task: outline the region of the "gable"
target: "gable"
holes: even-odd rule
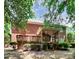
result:
[[[22,30],[22,29],[13,28],[12,31],[12,33],[23,34],[37,34],[41,31],[42,25],[34,24],[27,24],[27,28]]]

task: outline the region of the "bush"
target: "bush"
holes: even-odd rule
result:
[[[58,43],[58,48],[61,49],[68,49],[69,47],[69,43],[65,42],[64,43],[64,38],[62,41],[61,39]]]
[[[75,48],[75,43],[71,43],[71,48]]]
[[[68,42],[70,43],[74,41],[75,39],[75,35],[72,33],[68,33],[67,36]]]
[[[18,43],[16,42],[10,42],[10,45],[16,45]]]
[[[69,44],[64,42],[65,43],[61,43],[60,42],[59,47],[64,48],[68,48],[69,46]]]

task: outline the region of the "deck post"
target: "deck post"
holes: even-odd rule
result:
[[[66,27],[65,29],[65,41],[67,41],[67,38],[66,35],[67,37],[66,32]]]
[[[52,36],[51,34],[50,42],[52,42]]]
[[[42,32],[44,31],[41,31],[41,50],[43,47],[43,37]]]

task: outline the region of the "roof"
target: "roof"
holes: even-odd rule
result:
[[[28,19],[28,22],[26,23],[34,24],[38,24],[41,25],[39,24],[44,25],[44,20],[36,19],[38,20],[32,19]],[[62,26],[67,27],[69,25],[60,23],[59,25]],[[57,24],[58,25],[56,22],[55,25]]]
[[[29,19],[27,23],[32,24],[43,25],[43,21],[39,20],[31,19]]]
[[[37,22],[28,21],[28,22],[26,23],[31,24],[43,25],[43,23]]]
[[[24,28],[23,30],[15,28],[12,29],[12,33],[17,33],[18,35],[23,34],[25,34],[27,36],[38,36],[42,29],[43,29],[42,25],[43,27],[43,22],[38,21],[34,21],[30,20],[27,22],[27,27],[24,31]],[[44,29],[45,29],[45,28],[44,27]],[[51,28],[50,27],[50,29],[51,29]],[[55,30],[55,29],[54,28],[54,30]]]
[[[20,29],[14,28],[12,29],[12,33],[17,33],[18,35],[23,34],[25,34],[27,36],[39,36],[40,31],[41,33],[42,27],[42,23],[36,22],[28,22],[27,27],[26,29]]]

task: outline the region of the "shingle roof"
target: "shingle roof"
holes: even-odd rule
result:
[[[42,27],[42,23],[36,22],[28,22],[27,24],[27,28],[24,30],[18,30],[17,28],[13,28],[12,31],[12,33],[23,34],[27,35],[28,36],[36,36],[40,33],[41,29],[40,31],[39,28]],[[39,32],[39,33],[38,34],[38,32]]]
[[[38,22],[32,21],[28,21],[27,24],[27,28],[24,30],[25,29],[21,30],[22,29],[18,30],[17,28],[13,28],[12,31],[12,33],[23,34],[27,35],[28,36],[37,36],[37,32],[39,35],[40,31],[43,29],[39,30],[39,27],[43,28],[43,22],[40,22],[36,21]],[[51,29],[51,28],[50,27],[50,29]],[[39,32],[39,33],[38,33],[38,32]]]

